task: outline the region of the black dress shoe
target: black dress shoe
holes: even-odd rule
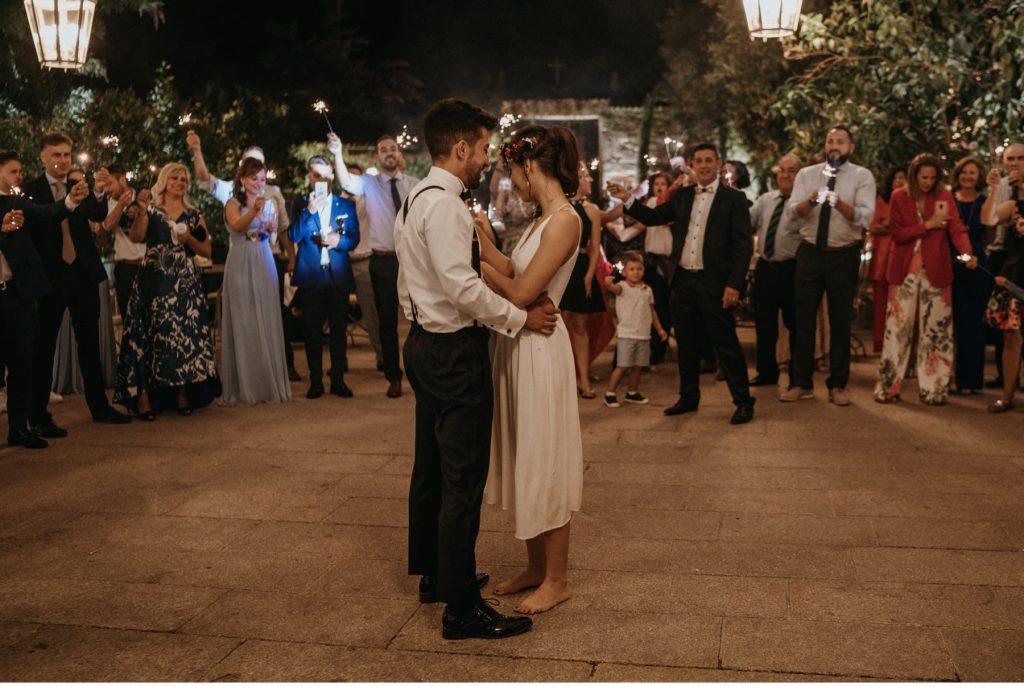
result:
[[[419,584],[419,599],[420,603],[433,603],[437,601],[436,596],[436,580],[430,576],[421,576]],[[476,577],[477,589],[483,589],[489,580],[489,574],[485,573],[477,573]]]
[[[353,393],[349,387],[343,382],[333,383],[332,382],[330,391],[332,395],[335,395],[344,398],[349,398],[353,397]]]
[[[698,410],[699,402],[680,399],[672,406],[664,410],[664,415],[669,416],[679,415],[690,412],[694,412]]]
[[[768,386],[774,386],[778,384],[778,379],[769,379],[759,376],[756,376],[750,381],[749,386],[753,387]]]
[[[118,411],[112,407],[108,407],[106,411],[100,415],[94,416],[93,421],[98,423],[121,424],[127,424],[131,422],[131,417]]]
[[[41,449],[49,447],[47,442],[26,428],[9,433],[7,440],[9,446],[19,446],[31,449]]]
[[[524,616],[506,616],[496,612],[487,601],[481,600],[468,612],[457,612],[446,606],[442,621],[442,635],[444,639],[454,640],[471,638],[498,639],[514,636],[530,630],[532,626],[532,620]]]
[[[400,380],[390,381],[388,389],[385,395],[390,398],[399,398],[402,394],[402,386]]]
[[[288,373],[288,377],[290,382],[297,382],[302,380],[302,376],[293,368],[289,368]]]
[[[730,423],[734,425],[749,423],[753,418],[754,409],[752,404],[746,404],[744,405],[738,406],[731,419]]]
[[[39,437],[48,438],[64,438],[68,436],[68,431],[56,425],[50,418],[42,422],[30,424],[30,429],[32,433]]]
[[[306,394],[306,399],[313,399],[320,398],[324,393],[324,389],[323,385],[319,384],[312,384],[309,388]]]

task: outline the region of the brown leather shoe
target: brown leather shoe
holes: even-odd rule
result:
[[[386,393],[387,397],[392,398],[399,398],[402,394],[402,386],[400,380],[396,380],[390,382],[388,389]]]

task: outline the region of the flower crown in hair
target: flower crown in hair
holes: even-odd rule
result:
[[[521,164],[525,156],[525,154],[535,149],[537,145],[537,139],[533,137],[525,137],[517,141],[505,144],[500,148],[500,153],[506,165],[513,163]]]

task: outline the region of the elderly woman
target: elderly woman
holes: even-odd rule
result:
[[[977,265],[966,230],[957,213],[954,197],[941,182],[943,167],[941,160],[931,154],[919,154],[909,165],[907,187],[893,191],[890,202],[890,227],[893,243],[886,277],[890,286],[884,342],[874,397],[877,402],[888,403],[898,399],[909,360],[915,321],[919,324],[917,367],[920,400],[928,405],[940,405],[946,402],[953,364],[952,311],[952,269],[951,240],[959,253],[970,256],[968,267],[973,268]]]
[[[171,163],[163,167],[151,192],[144,189],[137,196],[138,211],[130,232],[131,241],[147,244],[146,257],[132,290],[125,319],[118,369],[118,381],[115,401],[135,410],[140,419],[151,421],[160,409],[174,406],[180,415],[190,415],[193,407],[208,405],[220,392],[200,275],[192,259],[194,255],[211,256],[211,243],[205,222],[198,210],[189,204],[185,196],[190,181],[187,169],[183,164]]]

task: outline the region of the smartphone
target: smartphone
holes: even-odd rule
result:
[[[948,208],[947,202],[941,200],[936,202],[936,211],[943,212],[947,212]]]
[[[319,181],[314,183],[314,197],[326,197],[328,194],[328,185],[326,181]]]

